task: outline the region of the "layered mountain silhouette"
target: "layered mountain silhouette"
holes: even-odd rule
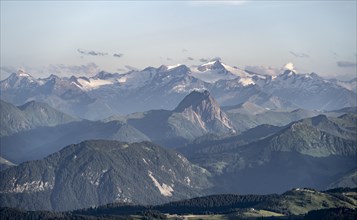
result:
[[[328,188],[330,184],[345,176],[347,171],[356,168],[357,143],[356,134],[356,114],[346,114],[336,118],[322,115],[294,122],[284,127],[260,126],[242,133],[237,136],[214,140],[205,140],[191,144],[181,150],[190,160],[206,168],[216,175],[217,189],[226,192],[233,190],[240,193],[244,192],[257,193],[277,192],[302,185],[322,189]]]
[[[40,127],[49,126],[54,126],[71,122],[79,120],[53,108],[46,103],[42,103],[31,101],[21,106],[17,107],[11,104],[4,101],[0,100],[1,121],[0,134],[1,137],[6,136],[23,131],[33,129]]]
[[[26,161],[40,159],[61,149],[65,146],[75,143],[78,143],[85,140],[96,139],[119,140],[129,142],[137,142],[150,140],[147,136],[130,125],[120,122],[115,121],[109,122],[94,122],[85,120],[83,121],[74,122],[52,127],[42,127],[14,134],[10,136],[4,137],[1,140],[2,157],[16,163],[20,163]]]
[[[184,65],[149,67],[141,71],[131,71],[125,74],[101,72],[92,77],[60,77],[53,75],[44,79],[36,79],[21,71],[1,82],[1,92],[5,101],[1,101],[1,157],[0,204],[28,209],[67,210],[115,202],[139,204],[155,204],[213,193],[280,193],[295,187],[312,187],[320,190],[338,186],[356,186],[357,124],[355,93],[349,86],[338,81],[325,80],[315,74],[299,74],[294,71],[287,71],[274,77],[246,72],[217,61],[190,68]],[[93,121],[71,117],[67,113],[82,117],[101,120]],[[182,155],[171,149],[162,149],[157,144],[169,148],[176,148]],[[118,113],[131,113],[126,116]]]
[[[60,150],[64,146],[90,139],[106,139],[130,142],[148,141],[149,140],[171,147],[177,147],[194,139],[209,133],[213,133],[219,135],[229,135],[235,132],[234,127],[226,115],[220,108],[208,91],[193,91],[182,101],[174,111],[160,110],[154,110],[142,113],[138,113],[123,117],[119,120],[95,121],[89,121],[85,120],[49,127],[50,123],[48,122],[46,127],[31,128],[23,129],[29,131],[18,131],[10,136],[2,137],[2,156],[11,161],[18,163],[29,160],[38,159]],[[35,122],[41,122],[36,114],[42,115],[41,111],[34,107],[32,102],[18,109],[14,107],[14,112],[24,111],[30,112],[27,120],[31,120]],[[12,125],[3,124],[1,129],[12,129],[6,126]],[[25,119],[18,117],[19,123],[24,123]],[[55,120],[59,116],[53,115],[50,120]]]

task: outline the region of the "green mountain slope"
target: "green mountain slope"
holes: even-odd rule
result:
[[[214,174],[216,190],[223,193],[233,192],[244,193],[267,193],[280,192],[295,187],[311,187],[319,189],[325,189],[333,182],[344,176],[346,172],[356,168],[357,142],[355,118],[356,114],[349,114],[334,118],[328,118],[322,115],[294,122],[287,126],[281,128],[265,126],[261,126],[236,136],[217,140],[207,140],[200,143],[193,143],[179,150],[187,156],[189,160],[207,169]]]
[[[27,103],[21,106],[17,107],[9,103],[0,100],[1,123],[0,132],[0,137],[8,136],[19,132],[45,126],[54,126],[71,122],[79,120],[68,115],[54,109],[47,104],[33,101]]]
[[[205,170],[192,164],[183,156],[172,150],[166,150],[149,142],[130,144],[123,142],[98,140],[96,141],[86,141],[79,144],[69,146],[41,160],[23,163],[15,167],[7,169],[1,173],[0,188],[0,205],[10,207],[19,207],[30,210],[70,210],[114,202],[120,202],[146,204],[156,204],[174,200],[193,197],[199,195],[211,185],[208,179],[209,173]]]

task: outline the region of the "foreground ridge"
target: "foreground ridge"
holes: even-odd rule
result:
[[[257,218],[274,216],[278,219],[288,216],[294,216],[294,219],[320,219],[324,216],[336,216],[332,219],[352,219],[357,216],[355,195],[356,197],[357,188],[338,188],[327,191],[320,192],[309,188],[296,188],[279,195],[275,194],[269,195],[236,195],[232,194],[214,195],[173,202],[161,205],[153,206],[144,206],[119,203],[106,205],[92,208],[59,213],[42,211],[30,212],[18,209],[5,208],[1,208],[0,211],[3,217],[17,217],[17,219],[25,219],[34,216],[46,219],[51,218],[55,218],[72,219],[80,217],[83,219],[110,219],[114,218],[119,219],[155,219],[159,218],[163,219],[175,219],[190,215],[191,217],[198,216],[208,218],[212,215],[218,215],[222,218],[237,219],[250,217]]]

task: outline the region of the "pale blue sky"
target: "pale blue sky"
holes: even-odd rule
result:
[[[245,1],[241,2],[227,1],[204,2],[172,1],[145,2],[135,1],[79,2],[61,1],[57,2],[49,1],[1,1],[1,75],[2,79],[18,68],[23,68],[36,77],[44,77],[52,73],[63,75],[93,75],[96,71],[103,70],[111,72],[124,72],[133,67],[140,68],[181,63],[189,65],[200,64],[200,59],[211,59],[219,56],[224,63],[242,68],[249,66],[268,66],[278,68],[291,61],[300,72],[314,72],[327,77],[337,77],[347,79],[356,77],[356,1]],[[120,57],[112,56],[117,53]]]

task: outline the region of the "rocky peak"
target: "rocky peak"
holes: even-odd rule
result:
[[[13,73],[7,78],[0,83],[1,87],[1,89],[18,88],[31,88],[38,85],[38,83],[36,79],[29,74],[24,71],[25,70],[20,69],[18,72],[14,73]]]
[[[205,91],[193,91],[182,100],[179,104],[174,111],[182,113],[188,120],[193,121],[197,121],[201,126],[205,130],[209,132],[219,132],[217,133],[235,132],[234,128],[233,128],[232,124],[225,113],[221,110],[218,104],[215,100],[206,89]]]
[[[196,91],[193,91],[182,100],[176,108],[175,111],[177,112],[181,112],[185,110],[187,108],[191,107],[195,109],[203,103],[201,102],[205,102],[211,104],[218,104],[216,103],[212,103],[212,101],[215,102],[211,96],[210,95],[209,91],[206,90],[202,92],[198,91],[194,90]]]
[[[203,72],[209,70],[225,70],[224,66],[222,64],[219,60],[215,60],[205,64],[203,64],[197,68],[199,71]]]

